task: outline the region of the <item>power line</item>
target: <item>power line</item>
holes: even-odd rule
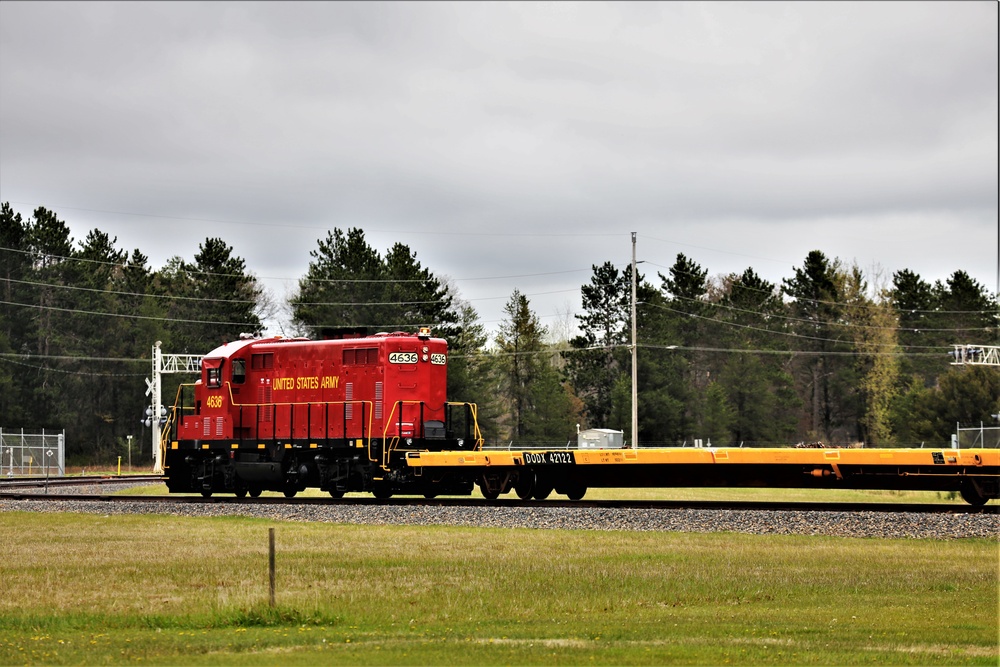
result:
[[[71,285],[65,285],[0,278],[1,281],[32,286],[97,293],[117,296],[140,297],[145,297],[157,299],[167,299],[181,301],[209,302],[239,304],[257,304],[255,300],[220,299],[205,297],[192,297],[150,293],[140,293],[84,287]]]
[[[312,278],[305,276],[298,278],[267,276],[257,276],[251,273],[247,274],[220,273],[199,270],[189,266],[184,266],[183,271],[190,274],[217,277],[225,277],[252,278],[260,280],[293,281],[305,281],[319,283],[352,284],[415,283],[423,283],[434,280],[441,281],[437,277],[432,275],[425,278],[413,279],[399,279],[391,277],[381,278]],[[117,262],[112,262],[80,257],[45,254],[34,251],[3,247],[0,247],[0,251],[5,251],[23,254],[34,257],[38,256],[65,261],[70,261],[122,268],[146,268],[140,265]],[[465,282],[537,277],[578,273],[590,271],[590,267],[569,270],[500,276],[449,278],[456,282]]]
[[[6,282],[44,288],[88,292],[119,296],[160,299],[195,302],[207,302],[237,304],[258,304],[253,300],[221,299],[206,297],[193,297],[158,294],[129,292],[85,287],[0,278],[0,282]],[[332,306],[336,307],[353,306],[402,306],[440,304],[453,295],[446,295],[441,299],[435,300],[413,301],[350,302],[296,302],[291,305],[302,306]],[[529,297],[564,293],[577,292],[577,288],[573,289],[538,292],[524,295]],[[503,299],[509,298],[509,294],[491,297],[480,297],[463,300],[470,302]],[[43,309],[47,306],[36,306]],[[28,306],[28,304],[12,304]]]
[[[24,363],[10,357],[16,355],[0,354],[0,360],[9,363],[17,365],[22,367],[65,374],[92,377],[107,377],[111,378],[132,377],[145,377],[148,373],[102,373],[79,371],[72,371],[44,366],[40,366]],[[93,360],[96,358],[82,357],[42,357],[50,359],[71,359],[75,361],[86,360]],[[138,360],[116,359],[103,359],[102,362],[134,361]],[[140,360],[149,365],[150,360],[142,360]]]
[[[638,347],[643,348],[688,351],[711,352],[743,354],[758,354],[796,356],[879,356],[912,357],[918,356],[931,357],[938,357],[943,355],[939,352],[892,352],[828,351],[804,350],[781,350],[759,349],[729,348],[718,348],[695,346],[684,346],[644,344],[639,343]]]
[[[669,244],[695,248],[708,251],[750,258],[760,260],[776,262],[790,266],[794,266],[794,263],[787,260],[782,260],[751,255],[691,244],[670,240],[653,237],[646,235],[641,235],[641,238]]]
[[[705,301],[689,297],[675,295],[673,299],[686,301],[716,308],[724,308],[728,310],[756,315],[766,318],[770,318],[815,325],[826,325],[884,331],[911,332],[956,332],[975,331],[984,327],[943,328],[883,327],[879,326],[837,321],[821,322],[807,319],[740,308],[719,302],[713,301]],[[851,304],[842,304],[850,309]]]
[[[60,312],[85,315],[94,315],[166,322],[176,322],[194,324],[206,324],[224,326],[256,327],[257,325],[245,322],[226,322],[182,319],[170,317],[161,317],[116,313],[108,313],[96,311],[89,311],[51,306],[45,306],[33,304],[25,304],[0,300],[0,304]]]
[[[0,353],[0,358],[10,359],[17,358],[30,360],[35,359],[74,361],[137,363],[152,364],[151,359],[147,358],[104,357],[88,356],[54,355],[40,355],[13,353]]]
[[[816,341],[846,344],[855,344],[852,340],[834,339],[805,335],[792,332],[785,332],[726,321],[699,315],[657,304],[643,302],[643,305],[648,305],[660,309],[703,320],[722,324],[734,327],[789,337],[801,340],[812,340]],[[891,346],[906,349],[940,349],[940,346],[901,346],[894,343],[882,343],[874,342],[874,344],[882,347]]]

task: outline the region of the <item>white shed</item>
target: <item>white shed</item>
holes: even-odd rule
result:
[[[616,430],[599,428],[585,430],[578,432],[578,449],[619,449],[624,447],[624,432]]]

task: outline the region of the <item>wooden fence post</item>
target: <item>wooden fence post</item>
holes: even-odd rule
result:
[[[269,528],[269,599],[270,607],[275,607],[276,603],[275,566],[275,528]]]

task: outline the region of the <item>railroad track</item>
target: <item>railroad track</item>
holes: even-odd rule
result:
[[[207,498],[197,495],[142,496],[134,495],[34,493],[17,491],[0,484],[0,500],[28,500],[54,502],[91,502],[217,505],[276,505],[372,507],[437,507],[460,508],[466,507],[608,509],[649,510],[692,510],[740,511],[835,512],[843,513],[864,512],[935,514],[1000,514],[1000,505],[991,505],[977,507],[964,504],[860,503],[828,502],[695,501],[584,501],[570,501],[550,500],[541,501],[499,500],[490,501],[479,498],[401,498],[383,499],[350,497],[339,499],[316,497],[287,498],[279,497],[239,498],[232,496],[218,496]],[[160,481],[157,476],[148,481]],[[115,478],[114,481],[132,481]]]
[[[0,479],[0,493],[11,489],[61,487],[104,485],[113,485],[127,483],[149,483],[162,482],[165,478],[161,475],[154,475],[128,475],[124,476],[108,475],[92,475],[68,477],[24,477]]]

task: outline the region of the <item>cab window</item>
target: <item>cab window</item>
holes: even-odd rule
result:
[[[246,372],[246,362],[242,359],[234,359],[232,362],[232,366],[231,379],[233,384],[242,384],[245,382]]]
[[[208,368],[206,376],[207,378],[207,386],[210,388],[219,388],[221,385],[221,368],[216,367],[214,368]]]

